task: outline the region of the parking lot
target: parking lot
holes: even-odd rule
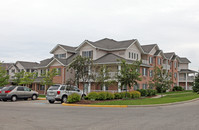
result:
[[[4,102],[0,101],[0,130],[25,130],[23,129],[32,130],[44,130],[65,129],[69,130],[73,129],[77,130],[81,129],[98,130],[108,130],[106,129],[113,130],[124,130],[128,129],[141,130],[169,130],[167,129],[177,130],[181,129],[184,130],[188,129],[193,130],[198,130],[199,126],[198,122],[199,120],[199,110],[198,112],[199,105],[199,101],[184,104],[168,106],[160,107],[148,107],[126,108],[104,108],[82,107],[74,107],[62,106],[60,102],[56,102],[55,104],[50,104],[45,100],[25,101],[21,100],[16,102]]]

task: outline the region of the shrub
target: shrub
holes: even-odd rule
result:
[[[86,96],[85,95],[84,100],[88,100],[88,96]]]
[[[141,97],[141,93],[138,91],[132,91],[131,93],[130,91],[131,97],[132,98],[140,98]]]
[[[105,92],[99,92],[98,94],[98,98],[96,99],[101,100],[106,100],[107,98],[107,93]]]
[[[122,99],[127,98],[131,98],[131,96],[129,92],[121,92],[120,95],[121,93],[121,97]]]
[[[174,86],[173,89],[173,91],[183,91],[183,88],[180,86]]]
[[[141,96],[147,96],[147,90],[145,89],[138,89],[137,92],[138,90],[141,94]]]
[[[88,99],[91,100],[97,100],[98,98],[98,93],[96,92],[90,92],[88,95]]]
[[[162,88],[161,86],[157,86],[156,89],[158,93],[161,93],[161,88],[162,89],[164,90],[162,92],[165,93],[166,92],[166,88]]]
[[[110,100],[114,99],[114,94],[113,93],[107,92],[107,99]]]
[[[73,94],[69,95],[67,101],[68,103],[72,103],[80,101],[81,99],[80,95],[76,93],[71,93]]]
[[[153,90],[152,93],[153,97],[154,96],[157,94],[157,90]]]
[[[114,93],[115,100],[116,99],[122,99],[121,93],[115,92],[117,93]]]

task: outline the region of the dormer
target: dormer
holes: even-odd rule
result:
[[[76,47],[73,47],[59,44],[57,45],[52,49],[50,53],[54,55],[54,57],[61,59],[65,59],[69,57],[73,54],[77,52],[75,51]]]

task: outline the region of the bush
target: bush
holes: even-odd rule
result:
[[[152,89],[147,89],[147,96],[155,96],[157,93],[157,91]]]
[[[67,101],[68,103],[72,103],[80,101],[81,99],[80,95],[76,93],[71,93],[73,94],[69,95]]]
[[[98,98],[96,99],[101,100],[106,100],[107,98],[107,93],[105,92],[99,92],[98,94]]]
[[[114,94],[109,92],[106,92],[106,99],[109,100],[114,99]]]
[[[88,96],[86,96],[85,95],[84,100],[88,100]]]
[[[173,91],[183,91],[183,88],[180,86],[174,86],[173,89]]]
[[[98,95],[100,95],[96,92],[90,92],[88,95],[88,99],[91,100],[97,100],[98,99]]]
[[[129,92],[122,92],[120,93],[121,95],[121,99],[127,98],[131,98],[131,96]]]
[[[138,91],[132,91],[131,93],[130,91],[131,97],[132,98],[140,98],[141,97],[141,93]]]
[[[138,89],[137,92],[138,90],[141,94],[141,96],[147,96],[147,90],[145,89]]]
[[[122,99],[121,93],[115,92],[117,93],[114,93],[115,100],[116,99]]]
[[[158,93],[161,93],[161,88],[162,90],[161,86],[157,86],[156,89]],[[166,89],[164,87],[162,92],[165,93],[166,91]]]

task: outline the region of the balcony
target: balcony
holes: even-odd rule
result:
[[[163,64],[163,69],[168,70],[170,70],[170,65],[166,64]]]
[[[149,61],[147,60],[142,60],[142,63],[145,64],[149,64]]]
[[[116,75],[117,77],[117,72],[109,72],[110,79],[115,79]],[[99,77],[99,73],[95,72],[97,73],[93,73],[93,74],[95,77]]]
[[[194,82],[194,76],[188,76],[187,78],[187,82]],[[179,82],[186,82],[186,78],[179,78]]]

